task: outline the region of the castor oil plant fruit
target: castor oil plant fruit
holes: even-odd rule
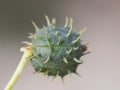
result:
[[[62,78],[66,75],[72,73],[78,74],[76,71],[78,65],[82,64],[83,61],[79,59],[84,55],[88,52],[86,52],[87,48],[86,44],[82,44],[81,41],[81,37],[82,33],[87,29],[85,28],[79,33],[73,31],[73,20],[71,19],[69,20],[66,16],[66,21],[64,26],[59,26],[56,24],[56,20],[54,17],[51,22],[50,19],[49,20],[48,16],[45,16],[47,22],[47,26],[42,25],[44,26],[41,28],[39,28],[32,20],[32,23],[35,28],[35,33],[30,35],[29,37],[31,42],[24,42],[26,41],[22,42],[28,45],[26,47],[22,47],[21,50],[24,53],[22,58],[12,78],[4,90],[11,90],[19,77],[26,63],[30,60],[31,63],[35,71],[35,72],[40,73],[38,72],[43,73],[46,75],[55,77],[59,76]]]

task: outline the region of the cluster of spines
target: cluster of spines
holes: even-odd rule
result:
[[[73,25],[72,27],[73,23],[73,19],[71,17],[70,22],[69,24],[69,20],[67,16],[66,18],[65,25],[64,26],[65,28],[69,28],[69,30],[67,34],[66,33],[66,37],[69,37],[73,29]],[[45,16],[47,23],[48,26],[52,25],[53,26],[57,25],[56,24],[56,19],[54,18],[53,17],[52,22],[51,24],[50,20],[48,16]],[[80,32],[77,38],[73,41],[72,40],[72,44],[74,44],[79,41],[82,34],[83,33],[85,32],[87,28],[86,27],[81,31]],[[33,20],[32,23],[35,29],[36,32],[37,30],[38,32],[39,28],[35,23]],[[47,30],[46,26],[43,25],[43,27],[47,34]],[[35,35],[30,33],[30,37],[29,35],[30,38],[34,36]],[[58,35],[59,31],[57,31],[56,30],[55,35]],[[59,44],[60,42],[60,36],[58,42]],[[77,46],[77,48],[78,48],[78,47]]]
[[[73,25],[72,27],[73,21],[71,17],[70,22],[69,21],[68,17],[66,17],[66,19],[65,23],[64,28],[69,28],[69,30],[67,34],[66,33],[66,37],[69,37],[73,29]],[[48,16],[45,16],[47,23],[48,26],[53,25],[51,26],[56,26],[56,20],[57,19],[53,18],[51,23],[50,20]],[[71,42],[73,43],[71,44],[74,44],[79,41],[81,36],[84,31],[86,31],[87,28],[85,27],[79,34],[77,38]],[[72,52],[73,49],[75,51],[79,49],[79,47],[74,47],[68,50],[66,50],[66,54],[70,55],[69,54]],[[36,32],[41,29],[36,25],[34,21],[32,21],[32,23],[34,27]],[[73,61],[74,61],[79,64],[83,63],[82,62],[82,60],[80,60],[75,57],[74,56]],[[63,61],[65,64],[69,64],[69,62],[65,56],[63,59]],[[47,61],[48,63],[50,59],[50,56],[48,56],[44,62],[46,65]],[[61,37],[58,37],[59,41],[58,39],[57,45],[58,43],[58,46],[61,41]],[[32,35],[31,32],[29,37],[31,37],[29,38],[35,37],[33,33]],[[57,71],[56,74],[56,76],[59,76],[60,72],[61,71]],[[47,28],[43,25],[44,31],[45,29],[47,34]],[[59,33],[59,31],[57,31],[56,30],[55,35],[58,35]],[[72,71],[68,70],[68,74],[72,73],[70,72]],[[46,74],[48,73],[47,71]]]

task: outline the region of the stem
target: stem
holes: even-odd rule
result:
[[[23,55],[14,73],[11,79],[7,85],[4,90],[12,90],[13,87],[21,74],[25,66],[30,59],[30,58],[32,55],[32,47],[28,46],[26,47],[21,48],[21,50],[23,53]]]

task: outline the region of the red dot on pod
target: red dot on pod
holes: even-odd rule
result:
[[[87,48],[86,46],[82,46],[82,52],[84,52],[88,49]]]

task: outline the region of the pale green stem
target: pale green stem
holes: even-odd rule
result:
[[[32,48],[31,47],[27,47],[25,48],[21,48],[21,50],[23,53],[23,55],[14,73],[11,79],[8,83],[4,90],[12,90],[13,87],[21,74],[25,66],[29,60],[32,55]]]

